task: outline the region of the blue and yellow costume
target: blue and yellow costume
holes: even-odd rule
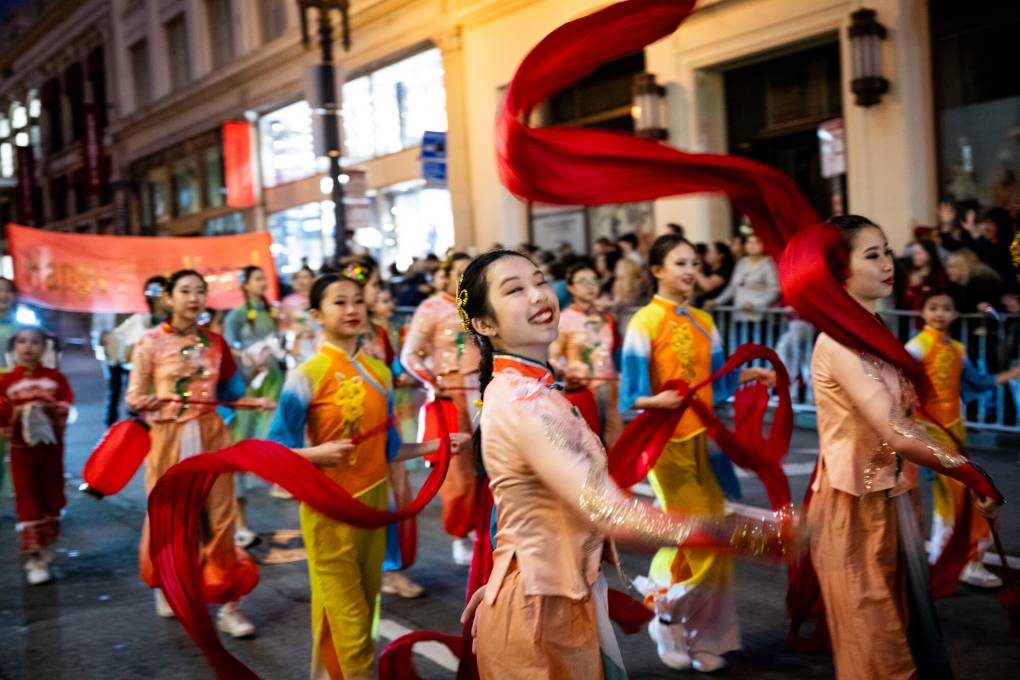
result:
[[[928,416],[942,423],[961,443],[965,442],[965,428],[962,417],[961,400],[968,402],[994,391],[996,384],[995,376],[980,371],[971,363],[962,344],[927,324],[922,331],[907,343],[906,349],[916,359],[921,362],[933,388],[932,396],[922,404]],[[935,473],[932,490],[933,496],[932,555],[938,555],[951,534],[957,510],[968,496],[965,484]],[[985,544],[991,541],[987,522],[979,513],[973,512],[968,561],[979,561]],[[940,443],[952,449],[956,445],[936,424],[925,421],[923,413],[920,418],[931,436]]]
[[[620,410],[629,410],[639,398],[653,396],[669,381],[681,379],[691,386],[708,378],[726,362],[721,337],[710,314],[657,295],[649,304],[637,311],[628,324],[624,342]],[[720,655],[741,646],[732,587],[732,562],[727,555],[703,550],[664,548],[657,552],[650,567],[649,578],[668,593],[673,621],[684,624],[685,645],[691,653],[704,652]],[[705,424],[693,409],[686,409],[672,437],[648,477],[663,510],[719,518],[724,516],[724,494],[721,485],[736,481],[728,460],[710,461]],[[740,376],[734,372],[698,391],[695,397],[709,408],[733,394]]]
[[[329,342],[324,342],[316,354],[289,373],[268,438],[293,448],[322,444],[329,441],[350,439],[389,423],[384,433],[359,442],[352,454],[334,466],[322,471],[360,502],[379,510],[388,510],[387,463],[397,455],[401,439],[392,424],[392,379],[389,367],[359,350],[353,357]],[[301,504],[300,512],[302,531],[308,556],[313,632],[312,677],[323,677],[323,669],[332,677],[355,677],[370,671],[374,657],[374,634],[386,541],[386,529],[365,530],[335,521]]]

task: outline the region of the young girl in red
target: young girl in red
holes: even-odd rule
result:
[[[65,376],[58,371],[41,365],[41,360],[46,347],[46,336],[39,328],[22,328],[11,337],[9,348],[14,354],[16,365],[11,371],[0,375],[0,424],[10,436],[10,459],[15,498],[20,551],[27,557],[24,567],[29,584],[38,585],[53,580],[49,567],[53,557],[51,547],[58,537],[61,512],[65,505],[63,466],[64,447],[63,438],[69,408],[73,400],[73,393]]]

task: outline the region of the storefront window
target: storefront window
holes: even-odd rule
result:
[[[221,207],[225,204],[226,192],[224,177],[223,154],[221,146],[214,146],[203,150],[202,158],[204,177],[204,199],[206,207]]]
[[[263,116],[259,122],[261,151],[263,168],[263,179],[265,186],[274,186],[309,177],[316,173],[317,163],[314,147],[311,106],[305,101],[299,101]]]
[[[371,82],[368,75],[343,84],[343,117],[345,152],[350,160],[371,158],[376,155]]]
[[[343,88],[343,109],[347,160],[356,161],[395,152],[420,144],[425,130],[445,131],[447,127],[445,100],[444,76],[440,49],[430,49],[345,84]]]
[[[998,207],[1014,210],[1020,203],[1020,182],[1017,177],[1020,167],[1020,78],[1004,65],[1016,62],[1014,40],[1020,28],[1020,5],[987,0],[964,4],[942,1],[931,2],[933,71],[939,144],[940,193],[945,198],[957,201],[977,202],[982,207]]]
[[[246,232],[246,225],[242,213],[237,211],[203,221],[202,235],[207,236],[213,236],[242,234]]]
[[[273,239],[271,250],[274,256],[277,269],[282,275],[288,275],[296,271],[305,264],[316,270],[336,252],[334,239],[335,227],[334,205],[330,200],[299,206],[272,214],[268,216],[268,227]]]
[[[144,226],[150,226],[167,221],[169,216],[167,206],[167,174],[165,168],[157,167],[149,170],[146,174],[141,193],[142,218]]]
[[[14,151],[13,144],[7,141],[0,143],[0,177],[8,178],[14,176]]]
[[[197,213],[199,209],[197,164],[194,159],[189,157],[175,162],[172,166],[172,179],[174,202],[174,216],[179,216]]]
[[[384,267],[394,262],[401,269],[406,269],[415,258],[431,253],[441,254],[454,245],[452,206],[449,191],[444,189],[422,189],[420,181],[412,181],[390,186],[380,191],[379,224],[383,236],[380,259]]]

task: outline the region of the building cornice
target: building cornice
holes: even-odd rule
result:
[[[0,53],[0,73],[12,67],[13,63],[40,41],[44,40],[48,35],[52,31],[81,7],[92,0],[66,0],[44,14],[29,26],[25,32],[20,35]]]

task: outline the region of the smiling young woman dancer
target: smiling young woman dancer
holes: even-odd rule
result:
[[[550,350],[550,362],[565,376],[568,390],[574,387],[590,390],[597,401],[601,425],[600,432],[607,447],[613,447],[623,428],[622,416],[618,409],[619,395],[619,378],[614,357],[619,340],[616,322],[612,315],[598,309],[596,304],[599,293],[599,280],[593,264],[582,260],[568,269],[565,279],[574,302],[561,313],[558,338]]]
[[[471,432],[473,403],[477,398],[479,355],[467,331],[461,326],[456,305],[457,284],[470,259],[465,253],[454,253],[444,261],[440,270],[445,276],[445,288],[418,306],[411,320],[401,354],[401,363],[408,372],[428,389],[440,407],[430,413],[447,415],[449,405],[455,410],[455,422],[448,423],[450,431]],[[473,529],[477,479],[474,463],[465,456],[451,460],[449,472],[440,491],[442,501],[444,528],[453,539],[452,553],[455,563],[466,566],[471,563],[474,545],[470,534]],[[422,436],[427,439],[438,435],[438,430],[425,418]]]
[[[391,372],[387,365],[365,353],[362,343],[369,314],[363,288],[366,278],[362,269],[350,264],[342,273],[321,275],[311,288],[309,313],[322,330],[323,342],[315,355],[290,372],[268,438],[290,447],[322,469],[324,473],[361,502],[380,511],[388,509],[388,463],[426,455],[438,449],[438,441],[402,445],[393,423]],[[373,628],[378,615],[378,601],[386,543],[386,529],[362,529],[335,521],[303,504],[300,509],[302,532],[307,553],[311,586],[312,632],[313,636],[311,679],[354,680],[375,677]],[[467,439],[467,435],[451,435],[455,449]],[[312,448],[302,448],[307,440]]]
[[[694,246],[681,236],[671,234],[658,237],[650,251],[649,264],[659,288],[651,303],[638,311],[628,324],[624,346],[621,409],[669,409],[678,407],[683,397],[675,390],[662,390],[667,381],[681,379],[691,386],[709,377],[726,363],[721,338],[709,313],[689,306],[701,263]],[[649,578],[661,589],[667,589],[672,615],[653,622],[648,628],[664,664],[679,669],[690,667],[709,673],[726,665],[722,655],[741,646],[733,586],[732,562],[728,556],[697,549],[678,550],[672,546],[660,549],[650,565]],[[719,479],[710,462],[706,426],[692,408],[682,417],[672,438],[648,476],[656,496],[665,510],[721,518],[724,513],[723,479]],[[770,386],[776,379],[771,369],[749,368],[731,374],[697,392],[697,398],[708,407],[731,396],[739,383],[757,379]],[[727,461],[722,461],[721,474],[733,475]]]
[[[822,332],[815,345],[812,367],[820,441],[820,457],[807,517],[811,532],[811,559],[821,587],[837,673],[839,679],[949,677],[945,649],[934,617],[918,510],[917,465],[939,469],[956,476],[973,467],[953,449],[928,436],[924,428],[910,415],[916,403],[915,391],[902,372],[882,359],[844,345]],[[840,232],[832,253],[836,276],[852,299],[873,315],[878,301],[893,293],[894,259],[882,229],[860,216],[841,216],[830,221]],[[977,504],[983,512],[995,513],[997,501],[983,496]],[[968,485],[983,478],[975,473]]]
[[[496,509],[493,569],[487,585],[473,594],[464,618],[476,609],[475,640],[481,679],[592,679],[627,677],[607,612],[607,588],[599,572],[607,533],[658,547],[731,540],[735,524],[722,519],[690,519],[664,512],[624,494],[609,478],[605,451],[599,439],[556,387],[547,360],[549,348],[558,333],[559,309],[556,297],[543,273],[524,254],[499,249],[475,258],[465,271],[457,298],[464,325],[472,331],[481,351],[481,387],[484,397],[476,443],[490,481]],[[765,524],[766,543],[777,536],[777,525]]]
[[[217,450],[229,445],[229,435],[223,420],[212,405],[187,403],[190,397],[204,401],[236,401],[242,398],[244,387],[229,349],[221,336],[199,327],[198,317],[205,309],[207,286],[201,275],[191,270],[180,270],[168,279],[167,292],[172,310],[170,318],[142,336],[132,352],[132,369],[126,394],[126,404],[134,411],[143,412],[151,429],[151,449],[145,459],[146,490],[150,492],[162,474],[181,459],[207,451]],[[254,635],[255,629],[240,610],[237,600],[257,585],[258,573],[252,559],[234,544],[233,533],[237,510],[232,477],[222,475],[211,488],[206,506],[206,529],[203,533],[202,576],[206,602],[223,604],[218,617],[219,629],[235,637]],[[149,550],[148,522],[145,523],[139,554],[142,578],[153,588],[157,588]],[[158,588],[155,592],[157,614],[172,618],[173,613]],[[249,399],[250,403],[264,410],[275,406],[271,400]]]

